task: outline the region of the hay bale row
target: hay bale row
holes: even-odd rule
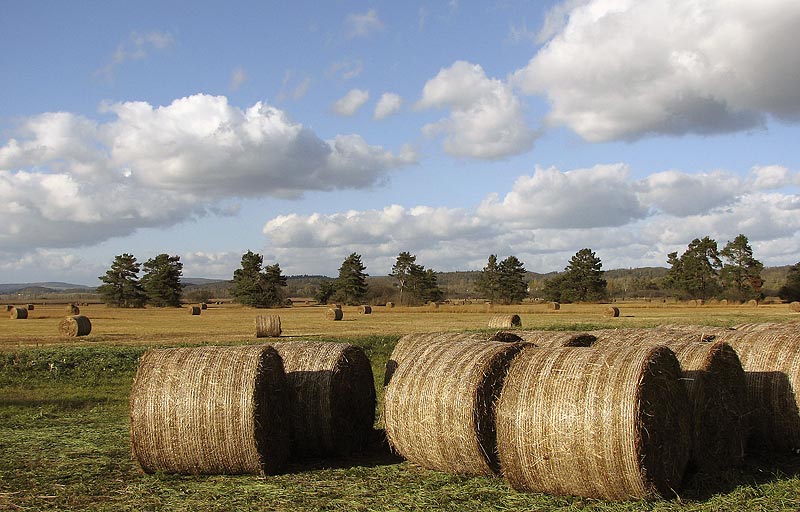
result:
[[[269,337],[279,337],[282,333],[280,315],[260,315],[255,318],[255,332],[256,338]]]
[[[274,348],[267,346],[245,346],[241,347],[207,347],[160,349],[150,350],[143,355],[132,387],[130,405],[132,454],[146,473],[159,471],[194,474],[270,474],[279,471],[289,454],[289,417],[288,388],[281,357]]]
[[[329,308],[326,312],[325,316],[327,320],[336,321],[340,321],[343,317],[343,311],[339,308]]]
[[[292,398],[292,412],[293,452],[300,456],[345,455],[363,450],[371,434],[375,417],[376,400],[373,374],[370,361],[362,349],[350,344],[303,341],[278,343],[273,345],[282,357],[289,385],[294,394]]]
[[[10,310],[10,319],[28,319],[28,309],[21,307],[12,307]]]
[[[544,349],[526,346],[511,364],[497,408],[497,437],[499,457],[505,478],[515,489],[563,495],[577,495],[607,499],[645,498],[671,496],[679,485],[689,456],[690,438],[690,418],[685,389],[680,382],[680,369],[674,354],[668,348],[644,346],[601,350],[595,349],[558,348]]]
[[[73,337],[85,336],[91,333],[92,325],[90,320],[88,317],[81,315],[76,315],[72,316],[69,316],[63,319],[59,322],[58,329],[59,332],[62,336]]]
[[[491,317],[488,323],[488,328],[496,328],[501,329],[506,328],[521,327],[522,323],[519,315],[515,314],[509,315],[495,315]]]

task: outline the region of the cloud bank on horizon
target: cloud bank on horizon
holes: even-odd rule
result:
[[[800,113],[800,54],[797,48],[800,4],[789,0],[715,0],[699,3],[687,0],[571,0],[550,6],[536,35],[511,27],[514,42],[537,40],[531,56],[498,73],[496,64],[459,58],[439,63],[428,77],[405,84],[370,86],[365,75],[377,73],[375,63],[347,54],[317,72],[347,89],[330,86],[331,96],[318,110],[363,128],[329,136],[289,116],[290,102],[305,102],[316,83],[307,69],[286,69],[273,105],[262,99],[239,107],[224,95],[193,93],[159,105],[144,101],[105,101],[94,115],[60,110],[18,117],[0,146],[0,200],[5,221],[0,225],[0,277],[42,269],[65,274],[85,264],[85,275],[97,275],[98,262],[84,261],[83,249],[148,229],[161,229],[206,216],[238,216],[241,201],[293,201],[310,213],[266,214],[260,235],[266,259],[280,262],[285,273],[333,273],[343,257],[355,250],[376,274],[388,272],[399,251],[412,251],[426,267],[442,270],[480,269],[490,253],[517,255],[532,271],[560,270],[575,251],[589,246],[601,256],[606,268],[665,264],[666,254],[705,234],[723,243],[744,232],[752,241],[758,257],[767,264],[795,264],[800,246],[800,170],[787,162],[789,146],[778,146],[772,160],[735,168],[639,168],[617,158],[569,168],[537,164],[537,152],[566,130],[574,137],[555,151],[622,142],[628,147],[654,140],[667,147],[675,138],[786,130],[795,141]],[[462,166],[514,162],[516,179],[487,179],[484,197],[458,205],[399,203],[388,195],[382,206],[315,209],[305,198],[346,193],[383,194],[410,169],[449,175],[454,190],[458,190]],[[133,32],[94,73],[111,83],[125,65],[180,47],[180,32]],[[230,276],[246,246],[223,251],[174,247],[164,251],[182,253],[186,275]],[[340,45],[388,38],[398,21],[371,9],[342,15]],[[251,86],[259,75],[234,62],[224,78],[231,94]],[[399,142],[377,127],[409,123],[418,136]],[[434,19],[421,9],[413,30],[423,31]],[[457,164],[439,171],[436,163],[448,158]]]

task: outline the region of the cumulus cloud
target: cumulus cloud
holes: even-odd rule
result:
[[[345,20],[345,30],[347,38],[354,38],[367,37],[384,29],[384,25],[375,9],[371,9],[363,14],[349,14]]]
[[[153,31],[144,33],[132,32],[124,42],[120,43],[114,52],[110,60],[107,64],[95,71],[94,76],[103,78],[110,81],[113,78],[116,68],[127,61],[146,59],[153,50],[163,50],[171,46],[174,42],[173,36],[168,32],[161,32]]]
[[[369,99],[369,91],[358,89],[351,89],[345,96],[336,101],[332,107],[332,110],[337,114],[343,116],[353,116]]]
[[[393,205],[380,210],[352,210],[333,214],[283,215],[266,221],[263,231],[272,252],[293,262],[298,272],[331,272],[323,262],[338,261],[354,250],[378,267],[378,273],[388,272],[399,251],[412,251],[428,266],[441,270],[480,269],[490,253],[519,256],[532,271],[560,270],[577,250],[587,246],[598,252],[607,268],[652,265],[665,266],[667,253],[683,249],[693,238],[710,235],[723,244],[742,232],[765,251],[757,256],[763,261],[782,263],[800,238],[800,197],[796,190],[766,191],[754,186],[754,181],[771,174],[781,175],[780,166],[756,168],[743,178],[726,171],[693,174],[675,170],[659,173],[650,178],[634,179],[625,164],[613,164],[563,171],[553,168],[537,168],[532,175],[519,177],[504,196],[493,192],[473,208],[464,209],[424,206],[408,207]],[[763,181],[767,189],[791,180],[790,175]],[[715,179],[723,191],[716,193],[710,185]]]
[[[28,247],[75,247],[131,233],[142,227],[170,225],[202,212],[220,214],[220,202],[233,197],[299,197],[306,191],[370,187],[383,182],[391,169],[415,163],[417,154],[406,146],[396,154],[368,143],[358,135],[340,135],[325,141],[277,108],[259,102],[243,110],[229,104],[224,96],[194,95],[157,108],[144,102],[115,103],[103,107],[113,119],[102,123],[69,113],[45,113],[23,121],[16,135],[0,147],[0,204],[4,205],[4,221],[0,227],[0,247],[20,249]]]
[[[443,69],[424,85],[421,99],[416,104],[417,109],[450,109],[449,117],[423,127],[423,132],[430,136],[444,135],[444,150],[453,156],[483,159],[497,159],[525,152],[532,147],[535,135],[524,119],[522,104],[508,85],[499,80],[488,78],[480,65],[458,60],[451,67]]]
[[[789,123],[800,120],[800,54],[793,50],[797,27],[800,22],[800,3],[776,0],[754,3],[747,0],[716,0],[699,3],[689,0],[658,0],[647,2],[631,0],[594,0],[587,2],[567,2],[550,13],[540,36],[548,38],[547,43],[522,69],[513,74],[512,82],[528,94],[546,94],[551,104],[548,122],[566,125],[588,141],[634,139],[650,134],[722,133],[761,127],[769,115]]]
[[[373,118],[377,120],[384,119],[395,114],[400,111],[402,104],[402,99],[398,94],[386,92],[382,94],[376,105],[373,115]]]

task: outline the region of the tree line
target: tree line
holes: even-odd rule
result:
[[[762,297],[762,263],[755,258],[747,236],[740,234],[721,249],[710,236],[693,240],[679,257],[677,251],[666,255],[670,267],[665,277],[657,285],[684,298],[708,299],[713,297],[742,300]],[[109,270],[99,278],[103,283],[97,290],[107,304],[120,307],[167,306],[180,306],[183,287],[181,283],[182,265],[179,257],[161,254],[140,265],[134,256],[126,253],[116,257]],[[601,259],[590,248],[583,248],[573,255],[562,272],[544,281],[536,290],[538,298],[562,303],[603,301],[609,298],[608,284],[604,276]],[[287,277],[283,275],[279,263],[264,265],[264,257],[249,250],[241,257],[241,265],[233,274],[231,293],[237,302],[253,307],[268,308],[286,305]],[[477,291],[484,299],[502,304],[519,303],[530,296],[535,283],[528,281],[523,263],[513,254],[499,262],[496,254],[491,254],[476,281]],[[417,256],[405,251],[398,255],[389,275],[394,283],[391,292],[400,305],[416,305],[443,300],[445,295],[439,284],[436,271],[417,263]],[[324,278],[317,287],[314,299],[322,304],[334,302],[350,305],[367,304],[370,290],[365,266],[359,254],[353,252],[342,261],[336,279]],[[783,300],[800,300],[800,262],[791,268],[779,294]],[[139,271],[144,271],[142,278],[138,278]]]

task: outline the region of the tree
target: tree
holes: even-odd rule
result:
[[[106,304],[118,307],[143,307],[146,299],[146,295],[138,279],[138,274],[140,270],[140,266],[133,255],[124,252],[124,254],[116,256],[110,268],[104,276],[98,277],[104,284],[99,286],[97,290]]]
[[[179,256],[170,256],[166,254],[161,254],[146,261],[142,266],[145,273],[140,281],[147,296],[148,304],[158,307],[180,307],[180,301],[183,288],[181,281],[183,267]]]
[[[404,251],[399,254],[395,263],[392,268],[392,271],[389,275],[398,281],[399,295],[398,304],[404,304],[403,295],[409,280],[417,269],[418,265],[415,264],[416,256]]]
[[[763,281],[760,274],[764,267],[762,263],[753,257],[753,251],[746,236],[740,233],[734,240],[728,242],[719,254],[725,260],[721,269],[720,276],[727,289],[729,297],[739,300],[745,300],[759,297]]]
[[[498,298],[500,292],[499,271],[496,255],[493,254],[488,257],[487,265],[482,270],[477,282],[477,288],[483,295],[487,299],[493,302]]]
[[[314,297],[317,302],[321,304],[327,304],[336,292],[336,284],[335,280],[328,280],[320,283],[319,288],[317,292]]]
[[[787,276],[786,283],[779,289],[779,295],[783,300],[791,302],[794,301],[800,301],[800,261],[789,269]]]
[[[436,273],[431,269],[426,269],[422,272],[418,273],[415,277],[418,283],[416,287],[418,290],[417,294],[420,298],[422,302],[438,302],[442,300],[444,296],[444,292],[439,288]]]
[[[497,294],[501,303],[505,304],[509,304],[521,302],[528,294],[527,290],[528,286],[526,282],[526,271],[522,262],[512,255],[503,260],[497,267]]]
[[[603,276],[602,263],[595,253],[587,248],[578,251],[571,259],[564,272],[546,281],[544,285],[544,296],[549,300],[560,302],[598,301],[607,297],[607,283]]]
[[[263,257],[248,250],[242,257],[240,269],[235,270],[233,279],[234,283],[232,294],[240,303],[251,306],[260,308],[275,307],[283,305],[284,301],[282,288],[287,286],[286,278],[282,274],[278,263],[262,269]]]
[[[668,254],[668,263],[672,266],[665,280],[665,285],[670,288],[681,291],[693,298],[706,299],[717,293],[720,289],[718,277],[722,263],[720,259],[716,241],[706,236],[701,239],[694,239],[689,245],[687,249],[679,258],[676,252]]]
[[[366,280],[367,274],[363,271],[367,268],[362,264],[360,255],[352,252],[343,262],[339,270],[339,275],[336,282],[336,295],[337,299],[349,305],[357,305],[363,303],[367,292],[368,286]]]

